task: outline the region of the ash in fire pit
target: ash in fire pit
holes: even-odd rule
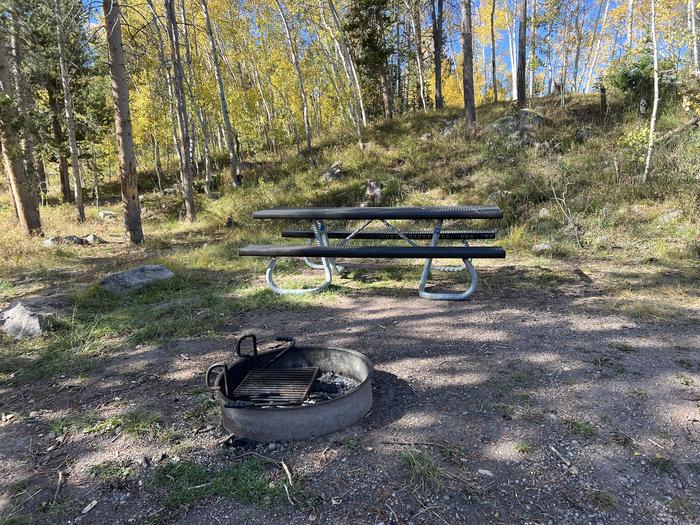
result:
[[[307,397],[302,404],[302,406],[314,404],[318,402],[333,399],[354,389],[359,385],[359,381],[351,377],[332,372],[323,372],[318,375],[315,380]]]

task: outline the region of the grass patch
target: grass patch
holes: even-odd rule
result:
[[[624,343],[611,343],[611,348],[615,349],[621,352],[628,353],[635,352],[636,350],[635,348],[628,344]]]
[[[360,440],[357,438],[349,438],[345,440],[344,440],[342,445],[344,449],[350,452],[352,452],[357,451],[360,447]]]
[[[673,498],[667,503],[667,507],[670,511],[670,512],[679,517],[694,518],[697,516],[696,510],[691,500],[684,496],[678,496]]]
[[[424,488],[434,487],[440,487],[444,485],[444,474],[441,468],[435,460],[427,453],[410,446],[401,452],[399,457],[401,462],[408,473],[412,482],[417,483]]]
[[[286,483],[290,498],[305,508],[317,506],[319,501],[312,493],[302,487],[302,481],[297,479],[291,487],[283,473],[273,476],[259,460],[252,458],[217,471],[212,471],[204,466],[188,461],[164,464],[157,467],[152,478],[153,485],[162,490],[164,506],[171,508],[189,507],[205,498],[213,496],[223,496],[247,503],[262,505],[277,505],[287,500]]]
[[[596,435],[597,430],[591,423],[582,421],[578,421],[573,419],[564,419],[564,424],[568,430],[572,433],[586,438],[590,438]]]
[[[90,470],[93,474],[103,485],[115,488],[123,487],[127,482],[134,472],[131,466],[131,462],[127,460],[121,461],[108,460],[93,466]]]
[[[514,445],[515,450],[520,453],[524,455],[525,455],[531,452],[532,448],[530,444],[524,441],[519,441],[521,442],[516,442]]]
[[[656,455],[655,457],[651,459],[649,463],[655,470],[657,474],[672,474],[675,470],[675,465],[673,461],[660,455]]]
[[[617,505],[617,499],[610,493],[604,490],[596,489],[588,489],[586,493],[586,500],[597,509],[609,510],[613,508]]]

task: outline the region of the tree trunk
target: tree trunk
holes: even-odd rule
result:
[[[497,67],[496,60],[496,51],[495,26],[494,22],[495,18],[496,0],[492,0],[490,18],[491,47],[491,55],[492,77],[492,85],[494,102],[498,103]]]
[[[443,0],[431,0],[431,13],[433,28],[432,34],[434,47],[435,89],[435,108],[440,110],[443,106],[442,82],[443,24]]]
[[[471,0],[461,0],[461,41],[463,53],[463,61],[462,66],[464,94],[464,106],[466,119],[469,129],[473,131],[475,127],[476,121],[474,94],[473,69],[473,44],[472,25]]]
[[[180,13],[182,28],[182,42],[184,50],[184,61],[183,78],[186,90],[189,106],[193,115],[198,116],[189,120],[190,124],[190,158],[192,163],[193,177],[198,175],[199,171],[198,163],[196,162],[197,130],[196,124],[198,117],[199,113],[197,101],[193,93],[193,88],[195,80],[192,70],[191,50],[189,40],[188,22],[186,18],[185,5],[184,0],[179,0]]]
[[[413,32],[416,56],[417,76],[419,96],[423,111],[427,111],[427,104],[425,90],[425,82],[423,70],[421,30],[421,25],[420,12],[415,0],[405,0],[405,4],[409,13],[409,17]]]
[[[393,119],[393,101],[391,83],[387,76],[386,65],[383,65],[380,69],[379,73],[380,87],[382,95],[385,119]]]
[[[184,163],[182,167],[183,178],[182,183],[182,188],[186,211],[186,218],[193,223],[196,219],[196,214],[193,187],[193,180],[190,153],[189,119],[187,109],[183,77],[182,62],[180,51],[180,41],[178,24],[175,14],[173,0],[165,0],[165,6],[168,24],[168,29],[171,45],[171,59],[173,66],[173,83],[177,107],[178,118]]]
[[[633,40],[633,22],[634,4],[635,0],[628,0],[627,13],[627,33],[626,44],[628,52],[632,48]]]
[[[234,137],[234,133],[230,117],[221,70],[218,51],[210,18],[206,0],[201,0],[201,5],[205,21],[206,29],[210,45],[212,64],[213,64],[222,118],[224,126],[224,132],[230,165],[229,168],[232,184],[235,188],[241,184]]]
[[[700,9],[698,11],[697,0],[688,0],[688,4],[692,51],[694,72],[696,77],[700,78],[700,40],[698,36],[698,27],[700,24]]]
[[[587,80],[584,92],[589,92],[592,82],[593,76],[597,62],[603,38],[605,34],[606,27],[609,8],[610,4],[610,0],[606,0],[605,8],[602,23],[601,30],[598,39],[596,43],[595,49],[590,66]]]
[[[12,49],[14,72],[13,79],[20,118],[22,122],[22,130],[21,137],[22,147],[24,154],[24,162],[27,181],[36,195],[36,189],[42,186],[38,179],[34,151],[33,132],[31,104],[28,98],[28,94],[21,69],[22,56],[20,26],[18,15],[14,9],[11,9],[12,26],[11,36],[10,40]]]
[[[526,102],[526,44],[527,22],[527,0],[521,0],[520,7],[519,35],[518,44],[517,86],[517,100],[518,106],[524,106]]]
[[[306,146],[307,150],[311,150],[311,145],[312,135],[309,111],[309,106],[305,90],[303,78],[297,54],[296,46],[292,37],[284,7],[279,0],[275,0],[282,20],[289,49],[290,57],[291,61],[296,73],[302,106],[304,124],[306,139]]]
[[[0,142],[4,164],[4,169],[9,181],[11,194],[14,207],[21,226],[27,234],[41,234],[41,223],[37,203],[29,182],[26,177],[25,167],[20,144],[16,132],[17,113],[12,103],[13,97],[10,88],[12,84],[4,39],[4,35],[0,32],[0,100],[4,99],[0,107]]]
[[[162,166],[160,156],[160,149],[158,141],[155,133],[152,133],[153,148],[154,158],[154,167],[157,180],[157,184],[159,192],[163,194],[162,181]]]
[[[511,21],[509,15],[509,11],[507,5],[505,10],[508,27],[508,38],[509,52],[511,75],[511,96],[512,100],[517,100],[518,95],[517,88],[518,83],[517,68],[517,56],[515,40],[515,29],[514,25],[515,21]]]
[[[529,70],[529,91],[530,97],[535,97],[535,76],[537,57],[537,21],[536,23],[537,15],[537,0],[533,0],[532,5],[531,34],[530,64]]]
[[[171,68],[166,59],[164,43],[161,34],[159,17],[152,0],[147,0],[147,4],[152,13],[153,17],[154,32],[156,39],[157,52],[165,78],[168,95],[168,104],[171,122],[171,135],[174,147],[175,147],[178,159],[178,169],[181,183],[184,179],[183,167],[184,165],[184,158],[181,146],[178,140],[178,119],[174,102],[175,98]]]
[[[649,129],[649,140],[644,172],[643,177],[643,182],[647,182],[649,177],[654,153],[655,137],[655,131],[659,102],[659,74],[658,51],[658,42],[656,30],[656,0],[651,0],[650,34],[652,39],[653,51],[654,85],[654,95],[653,106]]]
[[[82,189],[82,184],[79,161],[79,153],[76,136],[74,111],[70,81],[70,76],[66,53],[66,38],[62,20],[63,16],[60,5],[60,0],[54,0],[54,4],[56,21],[56,30],[58,42],[59,66],[64,99],[64,106],[70,154],[71,168],[74,184],[74,202],[76,209],[78,222],[83,222],[85,218]]]
[[[120,8],[118,0],[103,0],[103,10],[105,17],[108,46],[108,57],[112,86],[112,94],[115,111],[115,126],[118,148],[118,153],[120,168],[120,181],[126,233],[131,243],[141,243],[144,237],[141,222],[140,204],[137,183],[137,168],[131,123],[128,80],[123,50],[120,17]]]

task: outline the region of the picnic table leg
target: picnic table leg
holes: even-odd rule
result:
[[[432,265],[432,258],[428,258],[425,262],[422,274],[419,283],[419,295],[424,298],[435,300],[464,300],[474,293],[478,285],[478,277],[474,267],[469,259],[463,259],[464,266],[470,274],[470,287],[464,292],[427,292],[425,289]],[[430,245],[433,247],[437,246],[440,236],[443,221],[439,219],[436,223]]]
[[[272,258],[266,272],[266,281],[271,290],[276,293],[282,295],[298,295],[322,292],[330,286],[332,279],[332,270],[328,259],[322,257],[322,266],[324,270],[324,282],[320,285],[318,287],[305,289],[288,289],[277,286],[273,278],[273,272],[277,262],[276,258]]]

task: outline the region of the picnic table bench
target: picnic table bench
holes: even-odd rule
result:
[[[471,259],[482,258],[505,258],[505,249],[494,246],[471,246],[468,241],[479,239],[495,239],[495,231],[478,229],[462,230],[454,229],[442,230],[444,220],[477,219],[502,219],[502,211],[496,206],[467,206],[399,207],[284,208],[277,208],[257,211],[252,214],[254,219],[307,220],[311,221],[311,228],[302,230],[286,230],[281,233],[283,238],[308,239],[307,245],[249,245],[239,249],[239,256],[266,256],[271,258],[266,274],[266,281],[274,292],[285,295],[321,292],[330,286],[333,274],[340,274],[344,269],[334,261],[338,258],[420,258],[425,260],[418,288],[420,297],[437,300],[464,300],[474,293],[478,285],[478,277]],[[309,267],[323,270],[325,277],[324,283],[314,288],[294,289],[281,288],[274,283],[273,274],[278,257],[301,257]],[[463,292],[428,292],[426,288],[431,269],[439,271],[467,271],[470,276],[470,286]],[[391,220],[412,221],[435,220],[433,230],[401,229],[390,223]],[[409,246],[359,245],[347,246],[352,240],[402,240]],[[328,230],[325,220],[365,221],[356,228]],[[462,264],[457,266],[433,266],[434,258],[462,260]],[[437,246],[440,239],[461,241],[463,246]],[[368,225],[378,220],[386,227],[379,229],[369,229]],[[430,240],[429,245],[418,245],[418,240]],[[321,263],[315,263],[309,258],[321,258]],[[330,239],[341,239],[332,245]]]

